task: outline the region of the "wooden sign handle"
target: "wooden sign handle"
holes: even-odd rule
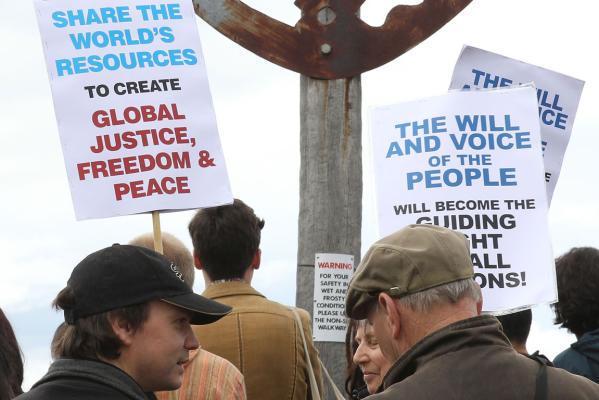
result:
[[[163,255],[163,250],[162,237],[160,223],[160,215],[159,211],[152,211],[153,230],[154,248],[155,251]]]

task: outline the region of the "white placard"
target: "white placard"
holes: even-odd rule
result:
[[[231,203],[232,199],[224,158],[219,139],[192,3],[188,1],[124,0],[35,0],[36,9],[53,96],[55,110],[75,212],[77,219],[97,218],[159,210],[189,209]]]
[[[563,159],[570,137],[584,82],[566,75],[470,46],[464,46],[455,67],[450,87],[452,89],[505,87],[522,83],[533,82],[537,88],[538,112],[541,128],[541,138],[545,169],[544,174],[549,205],[559,177]]]
[[[377,108],[372,111],[372,133],[380,235],[385,236],[409,224],[433,224],[458,230],[469,236],[476,279],[483,289],[485,311],[500,311],[556,300],[555,273],[547,220],[547,203],[543,178],[543,165],[535,87],[527,87],[478,91],[455,91],[446,95],[413,102]]]
[[[347,289],[354,270],[354,257],[350,255],[319,253],[315,255],[314,296],[313,323],[313,331],[314,341],[335,342],[344,342],[347,328],[347,319],[345,315],[345,298]]]

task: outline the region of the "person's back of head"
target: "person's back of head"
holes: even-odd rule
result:
[[[599,250],[591,247],[573,248],[556,259],[556,270],[558,293],[558,302],[553,306],[555,314],[555,323],[567,329],[579,337],[585,333],[599,329]]]
[[[261,233],[265,221],[257,217],[252,209],[239,199],[235,199],[233,204],[199,210],[189,223],[189,231],[193,244],[196,265],[205,271],[209,278],[213,281],[227,279],[240,279],[251,265],[259,250]]]
[[[515,350],[523,354],[527,354],[526,345],[530,330],[532,319],[532,311],[529,309],[499,316],[496,318],[501,322],[504,333],[510,341]]]
[[[166,232],[161,232],[162,237],[163,255],[177,266],[182,275],[185,282],[192,288],[193,286],[195,275],[195,271],[193,263],[193,256],[183,242],[173,235]],[[129,242],[129,244],[146,248],[154,251],[154,237],[152,233],[145,233],[135,238]]]
[[[0,399],[11,399],[24,392],[21,389],[23,378],[23,362],[21,352],[16,339],[13,329],[1,308],[0,311]]]

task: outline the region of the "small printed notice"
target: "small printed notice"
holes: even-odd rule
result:
[[[584,84],[581,80],[533,65],[473,47],[465,46],[462,51],[456,64],[450,86],[451,89],[491,88],[506,87],[523,83],[533,82],[536,87],[536,94],[538,105],[537,112],[541,126],[541,139],[545,170],[544,175],[549,205],[550,204],[560,172],[564,155],[570,138],[574,121]]]
[[[529,86],[475,91],[455,91],[445,95],[413,102],[376,108],[372,113],[372,133],[379,227],[381,236],[386,236],[409,224],[433,224],[462,232],[469,238],[475,278],[483,290],[483,310],[493,312],[556,301],[555,271],[547,220],[548,207],[543,176],[543,165],[537,108],[536,88]]]
[[[214,206],[233,202],[220,141],[192,3],[188,1],[173,0],[166,3],[155,0],[35,0],[36,9],[53,97],[55,111],[76,218],[80,220],[163,210],[179,210]]]
[[[354,257],[350,255],[320,253],[315,255],[314,305],[313,316],[313,331],[314,341],[331,342],[344,342],[347,328],[347,319],[345,315],[345,298],[347,289],[354,270]]]

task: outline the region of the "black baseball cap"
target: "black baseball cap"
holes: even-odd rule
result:
[[[174,306],[191,311],[193,315],[190,322],[195,325],[209,324],[216,321],[230,312],[232,308],[194,293],[184,280],[176,265],[157,252],[139,246],[115,244],[87,256],[75,267],[67,284],[74,292],[75,301],[72,307],[64,309],[65,321],[70,324],[74,323],[77,319],[112,310],[156,300],[161,300]]]

